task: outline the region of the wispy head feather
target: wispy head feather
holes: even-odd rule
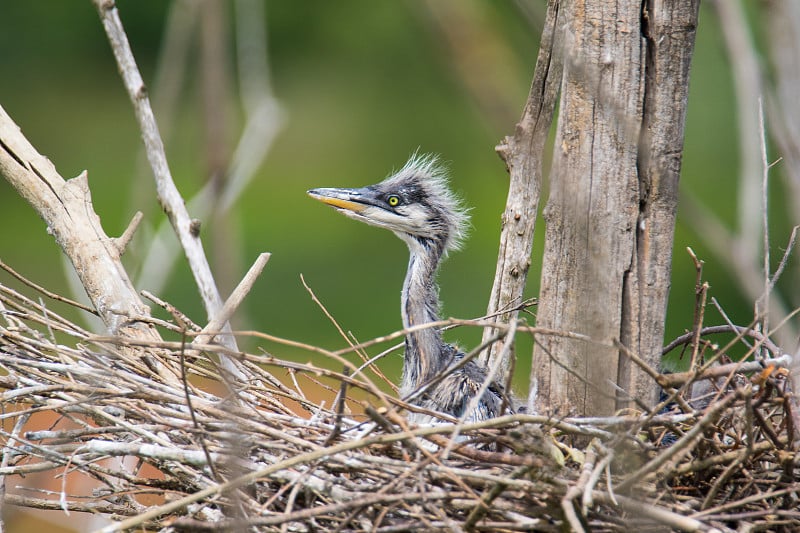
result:
[[[390,176],[380,184],[380,188],[389,189],[394,188],[406,190],[421,203],[426,204],[436,215],[436,220],[432,217],[428,222],[432,224],[441,224],[441,229],[446,235],[444,243],[444,251],[457,250],[461,245],[466,236],[469,223],[468,210],[458,196],[452,192],[449,183],[448,169],[435,154],[422,154],[415,152],[400,170]]]

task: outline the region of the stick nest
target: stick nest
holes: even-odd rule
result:
[[[693,380],[666,388],[667,396],[657,412],[633,411],[602,419],[509,415],[480,424],[409,428],[393,394],[385,395],[363,374],[340,372],[280,359],[266,353],[226,353],[217,345],[190,346],[191,324],[152,323],[169,342],[95,336],[22,294],[0,284],[0,386],[2,390],[2,471],[6,505],[101,514],[110,518],[108,530],[135,528],[162,531],[201,530],[316,531],[453,531],[590,530],[595,531],[654,530],[728,531],[747,523],[751,529],[792,530],[800,529],[798,462],[792,406],[785,369],[765,363],[760,371],[744,373],[741,367],[718,379],[705,382],[708,399],[683,400]],[[60,491],[11,490],[26,476],[43,472],[60,482]],[[245,379],[236,385],[217,365],[221,357],[233,357]],[[305,394],[299,382],[328,389],[329,408]],[[331,402],[330,397],[344,391],[348,402]]]

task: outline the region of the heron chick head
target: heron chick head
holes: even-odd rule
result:
[[[444,252],[457,249],[465,235],[469,217],[459,198],[450,190],[446,171],[436,156],[414,154],[400,170],[379,183],[361,188],[321,188],[309,190],[308,194],[312,197],[334,207],[343,214],[371,225],[391,230],[411,246],[433,242],[439,244]]]

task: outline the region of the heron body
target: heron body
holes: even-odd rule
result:
[[[404,363],[400,392],[402,397],[421,407],[468,421],[478,421],[498,416],[502,408],[504,391],[502,385],[491,381],[478,401],[474,401],[487,377],[487,370],[480,364],[472,360],[462,365],[464,354],[444,341],[439,327],[419,327],[439,320],[439,300],[436,276],[440,263],[448,252],[458,248],[464,235],[468,217],[460,202],[450,191],[445,172],[434,157],[414,155],[401,170],[379,183],[361,188],[321,188],[308,191],[310,196],[333,207],[350,218],[392,231],[408,245],[409,261],[401,296],[401,317],[406,330]],[[416,424],[435,421],[432,417],[412,412],[408,419]],[[439,376],[439,381],[431,386],[425,386]],[[423,394],[416,394],[423,387]]]

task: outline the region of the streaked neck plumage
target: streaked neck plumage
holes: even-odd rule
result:
[[[404,329],[440,320],[438,290],[435,281],[436,273],[444,251],[444,243],[437,240],[398,234],[408,244],[410,255],[408,269],[403,287],[401,299],[401,310]],[[440,329],[436,326],[407,333],[405,341],[406,346],[400,395],[406,397],[445,369],[449,363],[442,352],[443,343]]]

